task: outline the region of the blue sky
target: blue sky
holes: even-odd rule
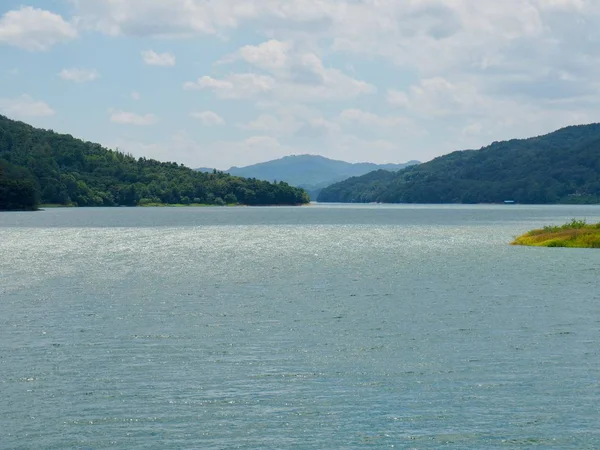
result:
[[[275,0],[3,0],[0,9],[0,114],[140,156],[224,169],[234,165],[246,165],[291,154],[311,153],[348,161],[403,162],[413,159],[424,161],[453,150],[480,147],[494,141],[539,135],[567,125],[598,122],[600,77],[600,2],[587,0]]]

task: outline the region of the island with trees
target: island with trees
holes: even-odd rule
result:
[[[600,124],[589,124],[564,128],[549,134],[535,138],[497,142],[478,150],[457,151],[422,164],[410,167],[395,173],[382,170],[336,183],[322,190],[318,198],[318,202],[443,203],[463,203],[467,204],[490,203],[555,204],[559,203],[580,204],[600,204]]]
[[[541,229],[532,230],[525,234],[516,238],[511,245],[547,247],[595,248],[600,248],[600,223],[596,224],[587,224],[585,220],[581,220],[573,219],[572,221],[560,226],[547,226]]]
[[[44,204],[71,206],[128,206],[190,204],[221,205],[229,204],[258,205],[301,205],[309,202],[308,194],[302,189],[291,186],[283,181],[275,183],[254,179],[247,179],[219,172],[203,173],[173,162],[161,162],[151,159],[137,158],[119,151],[107,149],[98,144],[83,141],[70,136],[36,128],[0,115],[0,210],[33,210]]]

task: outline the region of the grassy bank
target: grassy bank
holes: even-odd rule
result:
[[[511,245],[516,245],[546,247],[596,248],[600,248],[600,223],[596,224],[587,224],[585,220],[574,220],[561,226],[547,226],[541,229],[533,230],[515,239]]]

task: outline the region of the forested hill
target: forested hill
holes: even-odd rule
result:
[[[456,151],[423,164],[405,169],[397,173],[381,171],[349,179],[331,186],[321,191],[318,201],[323,202],[441,203],[495,203],[511,200],[521,203],[536,204],[559,203],[600,203],[600,124],[566,127],[550,134],[528,139],[496,142],[479,150]]]
[[[276,184],[254,179],[245,179],[221,173],[201,173],[178,164],[143,158],[138,159],[120,152],[106,149],[99,145],[50,131],[38,129],[24,123],[14,121],[0,115],[0,209],[35,209],[38,203],[83,206],[133,206],[152,203],[181,204],[196,203],[223,205],[237,203],[249,205],[301,204],[309,202],[306,192],[282,182]]]

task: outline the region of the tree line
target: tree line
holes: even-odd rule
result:
[[[572,203],[593,204],[600,203],[600,124],[591,124],[564,128],[548,135],[527,139],[496,142],[479,150],[458,151],[436,158],[429,162],[393,173],[385,171],[380,171],[342,181],[322,190],[318,198],[318,202],[371,202],[394,203],[500,203],[508,200],[526,204],[541,204]]]
[[[181,164],[134,157],[119,151],[107,149],[97,144],[76,139],[71,136],[37,128],[0,116],[0,209],[35,209],[38,204],[50,204],[80,206],[134,206],[148,204],[189,204],[193,203],[215,205],[233,204],[256,205],[295,205],[309,202],[306,191],[291,186],[284,182],[272,183],[255,179],[246,179],[215,171],[208,173],[197,172]]]

